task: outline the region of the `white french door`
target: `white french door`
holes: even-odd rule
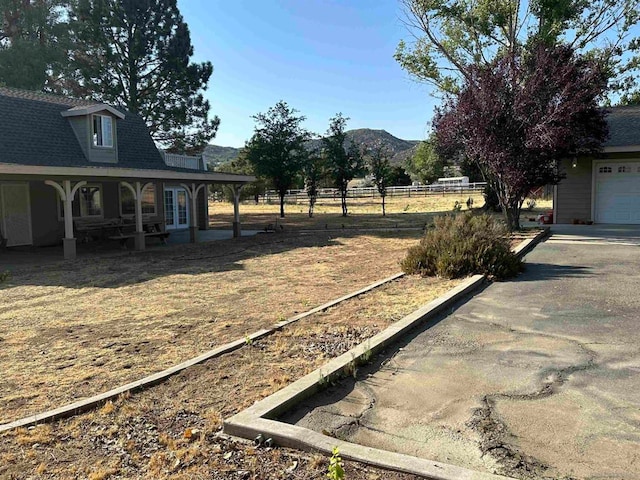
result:
[[[165,187],[164,192],[164,199],[165,217],[166,229],[183,229],[189,227],[189,205],[187,193],[185,189],[177,187]]]
[[[33,243],[29,189],[29,183],[9,183],[5,184],[0,184],[0,228],[2,236],[7,239],[7,246],[31,245]]]

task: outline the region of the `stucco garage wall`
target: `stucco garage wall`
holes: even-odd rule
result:
[[[554,205],[556,214],[555,223],[571,223],[575,219],[587,221],[593,220],[591,216],[592,192],[592,159],[579,158],[576,167],[572,167],[571,160],[567,159],[561,161],[561,171],[565,172],[567,176],[557,185],[554,201]]]

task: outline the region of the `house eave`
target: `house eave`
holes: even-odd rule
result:
[[[606,146],[602,149],[604,153],[631,153],[640,152],[640,145],[626,145],[624,146]]]
[[[62,117],[84,116],[104,111],[107,111],[113,115],[120,119],[124,119],[125,115],[111,106],[104,104],[98,104],[89,106],[75,107],[61,112]]]
[[[255,176],[215,172],[189,172],[165,170],[141,169],[134,169],[118,167],[72,167],[38,166],[0,163],[0,175],[15,175],[41,177],[64,177],[117,179],[117,178],[157,180],[198,181],[211,183],[232,184],[243,184],[255,181]]]

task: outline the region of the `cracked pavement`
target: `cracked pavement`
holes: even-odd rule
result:
[[[350,379],[308,400],[284,420],[359,444],[399,452],[487,472],[522,478],[601,479],[640,479],[640,256],[640,229],[632,227],[554,226],[554,235],[526,257],[527,270],[514,281],[493,283],[445,318],[439,320],[358,373],[357,380]]]

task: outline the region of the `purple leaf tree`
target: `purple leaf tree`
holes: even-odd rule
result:
[[[608,134],[604,110],[597,105],[607,91],[608,74],[598,63],[577,54],[568,46],[539,44],[526,53],[514,52],[500,57],[488,66],[472,67],[460,93],[452,97],[437,114],[434,120],[437,148],[444,157],[465,157],[478,165],[486,180],[496,192],[508,226],[511,231],[520,229],[519,217],[523,202],[531,190],[543,185],[558,183],[564,175],[559,169],[559,159],[572,156],[597,154]]]

